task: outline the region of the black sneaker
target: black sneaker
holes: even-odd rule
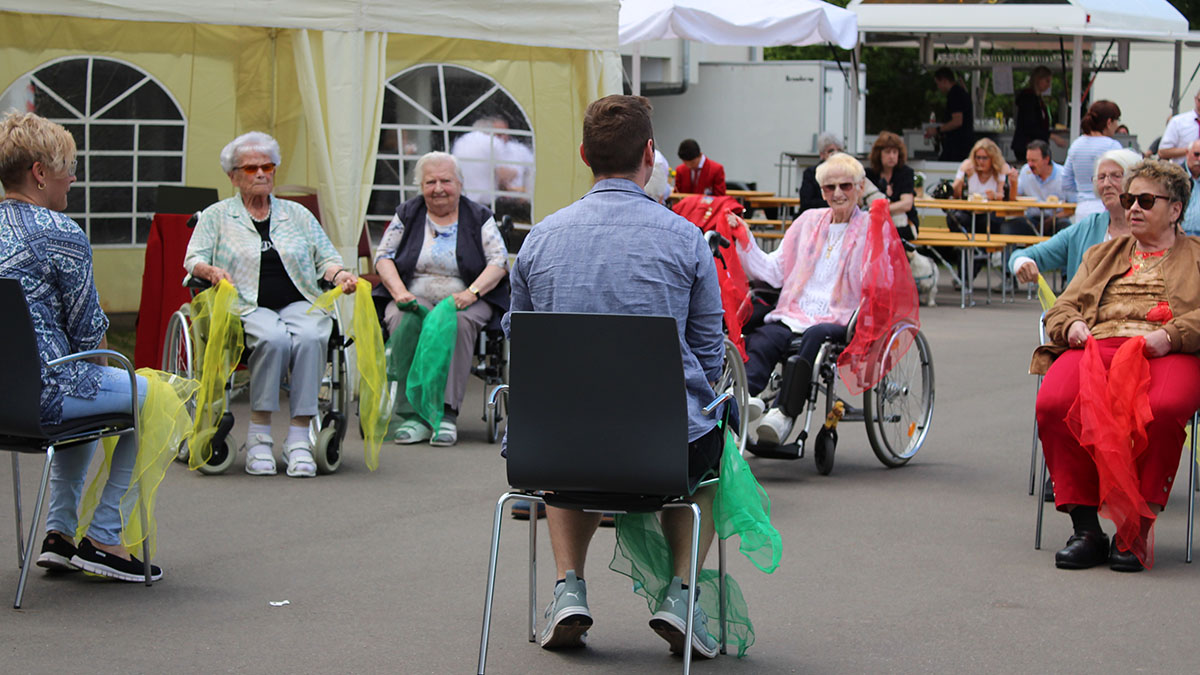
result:
[[[44,568],[51,573],[66,573],[79,571],[79,567],[72,565],[71,560],[78,550],[71,541],[64,538],[56,532],[48,532],[42,544],[41,552],[36,562],[37,566]]]
[[[144,563],[132,556],[129,561],[97,549],[88,538],[83,538],[80,543],[77,552],[71,559],[70,563],[87,572],[123,581],[134,582],[145,582],[144,569]],[[151,580],[156,581],[162,578],[163,574],[162,569],[155,565],[151,565]]]

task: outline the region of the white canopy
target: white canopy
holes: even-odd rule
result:
[[[526,0],[519,2],[483,2],[476,0],[261,0],[252,3],[241,0],[205,0],[201,3],[178,0],[5,0],[2,9],[6,11],[122,20],[252,26],[346,32],[374,32],[438,36],[514,44],[588,50],[615,50],[617,45],[612,31],[619,0]]]
[[[819,0],[622,0],[619,18],[619,44],[630,44],[651,40],[681,38],[714,45],[757,46],[805,45],[829,42],[850,50],[857,42],[857,17],[851,12]]]

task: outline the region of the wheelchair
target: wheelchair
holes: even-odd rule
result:
[[[309,438],[318,473],[329,474],[337,471],[343,459],[343,447],[347,426],[348,392],[346,384],[347,361],[345,351],[353,342],[353,338],[344,338],[339,311],[335,303],[331,331],[326,350],[326,360],[318,391],[318,412],[310,421]],[[224,473],[233,465],[235,457],[244,446],[236,446],[230,435],[235,421],[229,407],[231,399],[247,390],[249,385],[249,372],[246,365],[253,348],[248,347],[243,351],[238,367],[225,385],[224,392],[226,409],[210,442],[211,455],[209,460],[197,469],[201,474],[212,475]],[[162,371],[199,380],[201,364],[195,349],[190,305],[185,304],[170,317],[164,341]],[[194,294],[210,286],[206,280],[190,278],[187,284]],[[188,462],[189,448],[185,440],[178,450],[176,460]],[[322,288],[333,288],[322,279]],[[194,399],[188,405],[195,406]]]
[[[823,343],[814,361],[809,387],[805,390],[798,382],[800,336],[793,339],[784,362],[770,377],[761,398],[770,401],[779,393],[780,409],[786,416],[796,419],[804,413],[803,425],[793,424],[792,430],[779,446],[747,443],[746,449],[756,456],[773,459],[795,460],[803,458],[814,411],[823,395],[825,418],[814,439],[813,455],[818,473],[826,476],[832,472],[838,437],[836,429],[839,422],[864,422],[869,443],[878,460],[888,468],[902,467],[921,449],[931,426],[935,395],[933,359],[927,339],[915,324],[903,321],[891,327],[883,354],[892,354],[910,336],[913,342],[903,356],[893,362],[892,367],[876,386],[863,392],[861,409],[852,407],[837,395],[837,360],[853,337],[857,311],[843,335]]]

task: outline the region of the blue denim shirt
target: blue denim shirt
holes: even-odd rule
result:
[[[512,272],[512,311],[538,311],[630,314],[671,316],[676,319],[688,398],[689,438],[692,442],[711,430],[718,420],[700,412],[715,396],[709,383],[718,379],[722,370],[724,349],[723,316],[715,265],[709,248],[698,227],[655,202],[636,184],[623,178],[599,180],[581,200],[554,213],[535,226],[524,241]],[[508,333],[510,316],[504,316],[503,327]]]
[[[1193,179],[1192,192],[1188,203],[1185,208],[1182,221],[1182,228],[1187,235],[1200,235],[1200,193],[1200,180]]]

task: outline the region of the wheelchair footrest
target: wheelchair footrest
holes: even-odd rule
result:
[[[804,454],[803,443],[794,443],[779,445],[759,445],[748,443],[745,448],[756,456],[769,459],[796,460],[803,458]]]

